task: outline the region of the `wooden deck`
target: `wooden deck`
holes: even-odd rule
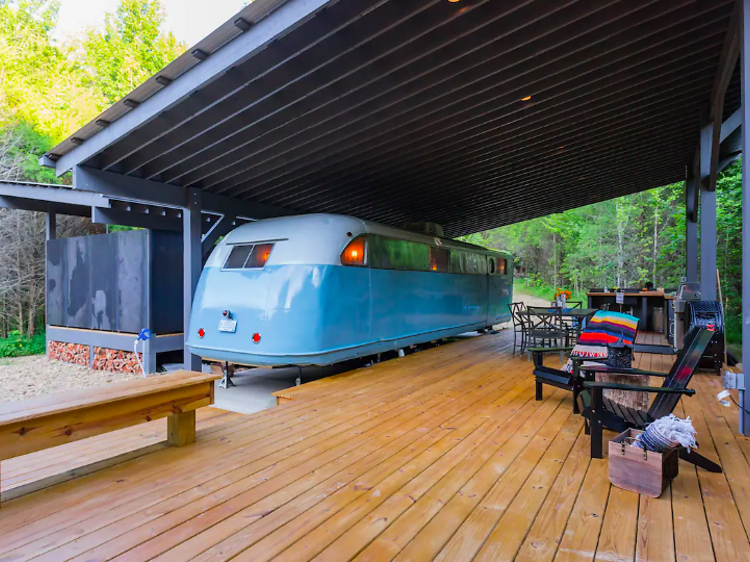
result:
[[[472,338],[300,387],[284,405],[248,416],[208,411],[202,416],[197,443],[180,449],[166,448],[6,502],[0,509],[0,560],[6,561],[273,560],[414,560],[557,561],[750,562],[750,440],[736,436],[737,412],[720,406],[715,398],[718,382],[712,375],[699,375],[694,384],[700,395],[683,400],[680,413],[690,415],[698,428],[702,454],[722,463],[726,474],[710,474],[682,462],[679,476],[657,501],[610,486],[606,460],[589,460],[589,442],[565,392],[545,388],[545,401],[534,401],[530,365],[524,357],[510,355],[510,334]],[[119,452],[155,443],[161,429],[141,426],[118,440],[89,439],[72,445],[54,462],[55,449],[20,459],[16,468],[3,462],[3,473],[16,483],[67,466],[66,461],[106,456],[100,447],[120,447]],[[671,362],[670,357],[642,356],[643,368],[666,369]]]

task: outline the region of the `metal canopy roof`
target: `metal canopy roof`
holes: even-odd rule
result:
[[[158,89],[135,91],[117,106],[116,119],[88,125],[49,153],[59,173],[81,166],[210,192],[296,211],[345,213],[398,226],[408,221],[429,220],[442,224],[447,235],[454,236],[508,224],[683,180],[697,145],[701,111],[709,100],[733,9],[734,0],[526,0],[511,1],[381,0],[290,0],[267,15],[279,2],[266,2],[233,24],[239,31],[213,52],[202,51],[198,61],[161,81]],[[724,118],[739,107],[739,76],[734,77],[726,96]],[[728,139],[728,152],[739,148]]]

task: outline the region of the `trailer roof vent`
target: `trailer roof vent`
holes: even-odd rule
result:
[[[421,222],[410,222],[405,225],[405,229],[414,232],[433,236],[444,237],[444,232],[442,226],[433,222],[419,221]]]

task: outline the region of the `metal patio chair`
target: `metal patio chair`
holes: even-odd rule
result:
[[[570,335],[565,326],[562,317],[562,309],[558,308],[536,307],[528,307],[526,313],[527,325],[527,335],[526,340],[527,346],[531,343],[535,348],[540,347],[549,347],[561,348],[569,346],[569,339]],[[560,349],[560,356],[561,364],[563,361],[563,351]]]
[[[520,333],[520,353],[524,352],[526,345],[527,332],[526,307],[524,302],[515,302],[507,305],[512,316],[514,335],[514,339],[513,354],[515,354],[517,343],[517,338]]]

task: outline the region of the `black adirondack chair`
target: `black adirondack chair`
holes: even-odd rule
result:
[[[573,392],[573,412],[579,415],[578,396],[583,389],[584,375],[581,370],[582,363],[595,360],[579,357],[570,357],[573,365],[572,372],[543,365],[545,353],[554,352],[563,353],[572,351],[574,346],[565,346],[563,347],[533,347],[527,349],[533,355],[536,398],[537,402],[543,400],[543,386],[548,385],[567,390]],[[635,351],[639,351],[635,345]]]
[[[575,414],[580,414],[577,401],[578,394],[583,390],[583,379],[580,373],[580,366],[584,359],[582,358],[571,358],[573,362],[573,371],[570,373],[561,369],[557,369],[543,365],[544,354],[551,352],[570,352],[574,347],[536,347],[527,349],[533,355],[534,367],[533,374],[535,378],[536,400],[539,401],[543,400],[543,385],[548,385],[567,390],[573,392],[573,410]]]
[[[638,369],[620,369],[608,367],[581,367],[587,378],[583,383],[584,388],[578,395],[583,416],[587,419],[587,431],[591,436],[591,458],[602,458],[603,427],[619,432],[629,428],[644,429],[646,425],[673,412],[681,396],[694,396],[695,390],[686,388],[713,336],[713,331],[695,327],[685,339],[685,343],[668,374],[646,371]],[[613,402],[603,396],[604,389],[614,389],[646,392],[658,394],[648,411],[642,411]],[[658,376],[666,379],[661,387],[647,387],[589,380],[597,373],[604,373]],[[682,449],[679,456],[685,460],[712,472],[721,472],[720,466],[699,454]]]

